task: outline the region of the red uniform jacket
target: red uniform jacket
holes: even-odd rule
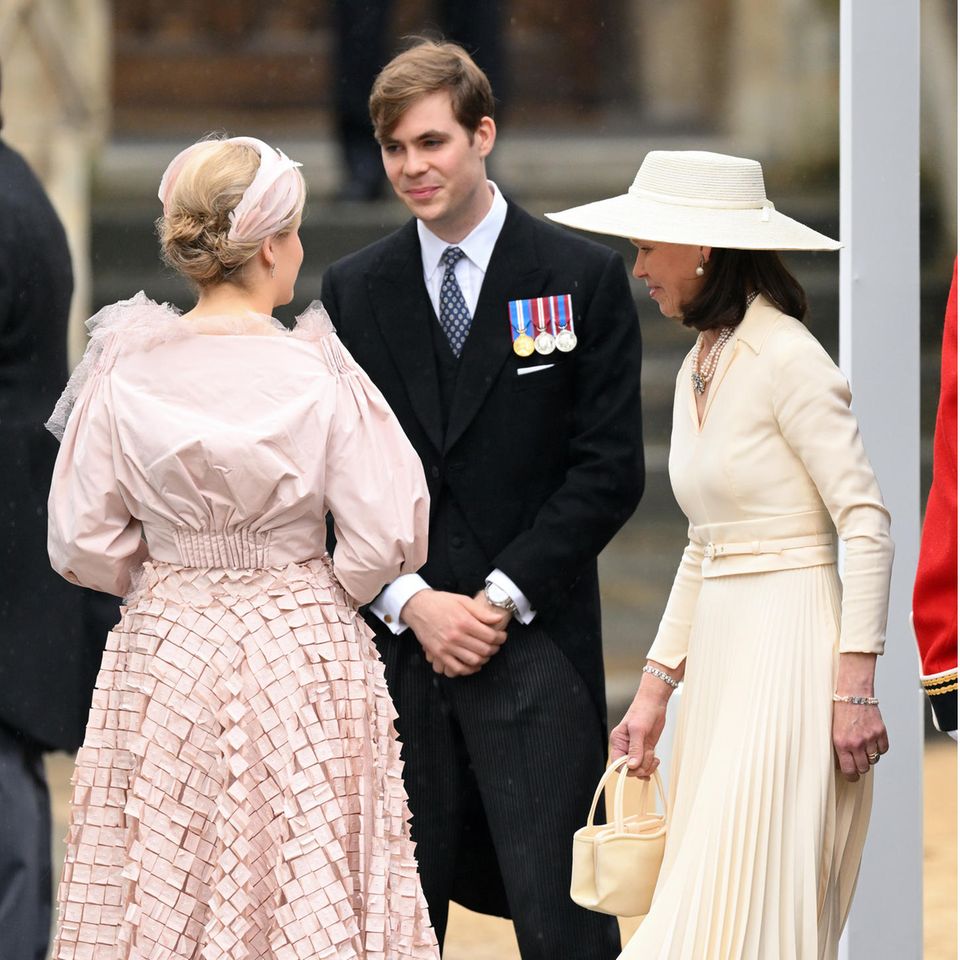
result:
[[[921,683],[930,700],[937,728],[946,731],[957,731],[957,615],[958,611],[957,516],[957,265],[955,260],[953,279],[945,317],[942,351],[941,389],[934,439],[933,479],[925,513],[913,600],[913,621],[921,659]]]

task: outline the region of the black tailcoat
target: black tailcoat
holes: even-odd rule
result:
[[[420,573],[433,588],[474,595],[492,570],[498,567],[520,587],[538,614],[534,622],[564,654],[589,691],[583,723],[602,747],[606,734],[597,555],[633,512],[642,493],[643,473],[639,383],[641,349],[638,321],[621,258],[605,247],[534,218],[512,203],[487,269],[469,335],[452,379],[437,359],[437,319],[426,291],[416,221],[327,269],[321,296],[345,345],[384,394],[422,460],[432,499],[429,558]],[[579,345],[571,352],[520,358],[512,351],[508,301],[571,293]],[[473,908],[504,912],[482,871],[474,870],[450,895]],[[410,631],[396,638],[370,613],[391,683],[392,658],[384,651],[398,640],[423,657]],[[418,701],[406,702],[393,683],[405,759],[419,746],[403,733],[405,712],[425,709]],[[568,778],[595,783],[596,769],[569,770]],[[569,870],[569,845],[565,844],[551,870]],[[512,622],[506,644],[522,642],[525,628]],[[563,743],[555,743],[557,763],[566,763]],[[519,370],[548,364],[552,367],[521,376]],[[415,840],[419,814],[411,791]],[[509,772],[510,756],[503,756],[503,769]]]

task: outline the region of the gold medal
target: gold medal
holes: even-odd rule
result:
[[[521,333],[513,340],[513,347],[514,351],[518,356],[523,357],[529,356],[534,352],[535,348],[534,340],[525,333]]]

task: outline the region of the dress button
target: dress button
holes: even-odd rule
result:
[[[463,546],[464,542],[463,537],[458,535],[454,535],[451,539],[451,545],[455,548],[459,548]]]
[[[438,466],[435,465],[431,467],[431,474],[434,479],[439,478],[440,474],[440,471]]]

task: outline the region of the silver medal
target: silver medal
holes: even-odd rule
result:
[[[542,355],[547,355],[553,352],[557,344],[553,335],[546,332],[541,332],[535,339],[534,343],[536,351]]]
[[[558,332],[555,341],[555,345],[556,349],[562,352],[570,352],[577,346],[577,337],[571,330],[564,328]]]

